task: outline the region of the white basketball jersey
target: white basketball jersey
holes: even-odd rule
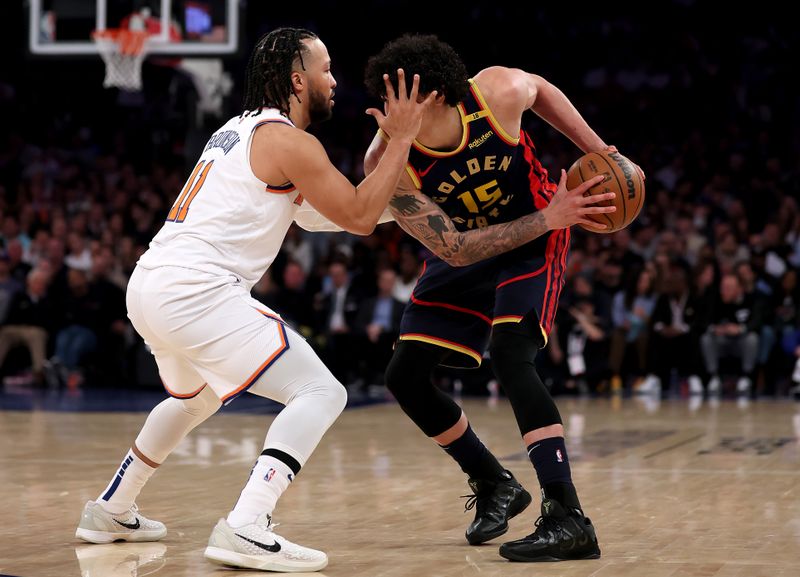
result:
[[[278,254],[286,233],[302,200],[302,196],[291,183],[264,183],[254,175],[249,161],[252,137],[257,126],[271,122],[293,123],[274,109],[265,109],[258,115],[233,118],[212,135],[185,185],[168,214],[166,221],[137,263],[148,270],[161,266],[179,266],[217,274],[236,275],[249,290],[262,276]]]

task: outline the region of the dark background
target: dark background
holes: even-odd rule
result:
[[[800,222],[797,207],[800,158],[800,100],[796,90],[800,35],[788,9],[770,0],[734,10],[725,4],[687,0],[599,3],[577,2],[272,2],[251,0],[241,3],[241,51],[222,59],[235,84],[220,115],[197,118],[195,89],[186,75],[152,61],[144,61],[144,90],[137,96],[102,87],[104,66],[99,57],[42,57],[27,53],[27,5],[8,1],[0,21],[0,210],[14,220],[31,205],[30,159],[42,155],[54,159],[53,194],[26,232],[50,228],[52,213],[72,218],[94,202],[103,218],[124,220],[121,241],[130,241],[133,251],[111,246],[122,281],[158,227],[210,134],[240,110],[243,72],[251,47],[262,34],[278,26],[308,27],[327,44],[338,84],[334,119],[311,130],[323,141],[333,162],[356,183],[362,178],[362,157],[375,131],[374,121],[362,112],[373,104],[363,89],[363,70],[368,57],[390,40],[405,32],[434,33],[457,49],[472,74],[491,64],[517,67],[541,75],[562,89],[601,137],[637,162],[648,173],[646,207],[631,229],[631,252],[658,276],[660,241],[672,234],[678,214],[702,217],[693,221],[718,274],[732,267],[717,254],[721,240],[732,228],[741,254],[760,256],[773,249],[795,275],[800,264]],[[386,265],[399,268],[400,246],[410,246],[419,260],[427,255],[392,224],[363,240],[330,241],[349,245],[355,256],[346,264],[352,277],[362,277],[363,297],[375,294],[375,271]],[[550,173],[569,167],[581,151],[530,112],[523,118]],[[604,262],[614,259],[610,238],[575,231],[575,271],[597,281]],[[767,390],[787,374],[793,352],[775,361],[780,338],[763,357],[760,388]],[[782,280],[763,271],[763,259],[752,260],[766,310],[775,310]],[[307,292],[326,291],[326,267],[334,255],[315,241],[315,265],[307,280]],[[611,299],[640,269],[629,268],[617,283],[604,287]],[[138,381],[130,355],[115,354],[125,373]],[[764,242],[767,225],[777,226],[780,241],[773,246]],[[102,184],[110,175],[126,184],[111,191]],[[694,262],[696,255],[667,254],[666,259]],[[277,262],[274,280],[280,290],[282,261]],[[571,275],[562,302],[570,302]]]

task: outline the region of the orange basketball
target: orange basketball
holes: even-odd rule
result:
[[[645,197],[645,188],[643,180],[639,172],[631,161],[619,153],[611,151],[590,152],[577,159],[569,169],[567,175],[567,188],[571,190],[583,182],[601,174],[606,176],[605,180],[589,189],[584,195],[596,195],[611,192],[617,193],[613,200],[600,202],[600,206],[616,206],[616,211],[611,213],[588,215],[588,218],[609,227],[603,230],[595,230],[583,227],[593,232],[612,233],[628,226],[640,213]]]

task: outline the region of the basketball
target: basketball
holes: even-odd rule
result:
[[[594,195],[612,192],[617,194],[613,200],[597,203],[601,206],[616,206],[616,211],[612,213],[586,215],[589,219],[609,227],[603,230],[598,230],[582,227],[593,232],[611,233],[626,227],[638,216],[644,203],[645,193],[645,186],[641,175],[634,164],[627,158],[618,152],[606,150],[606,151],[588,153],[576,160],[569,169],[567,175],[567,189],[572,189],[600,174],[606,175],[606,179],[588,190],[584,195]]]

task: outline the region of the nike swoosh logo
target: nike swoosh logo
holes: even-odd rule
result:
[[[279,552],[281,549],[281,545],[277,541],[271,545],[267,545],[243,536],[235,532],[235,535],[246,541],[247,541],[264,550],[275,553]]]
[[[419,173],[418,173],[420,177],[425,177],[430,171],[433,167],[438,161],[439,160],[434,160],[425,171],[419,171]]]
[[[136,518],[134,523],[124,523],[115,519],[113,520],[117,523],[123,527],[127,528],[128,529],[135,530],[140,528],[140,522],[138,518]]]

